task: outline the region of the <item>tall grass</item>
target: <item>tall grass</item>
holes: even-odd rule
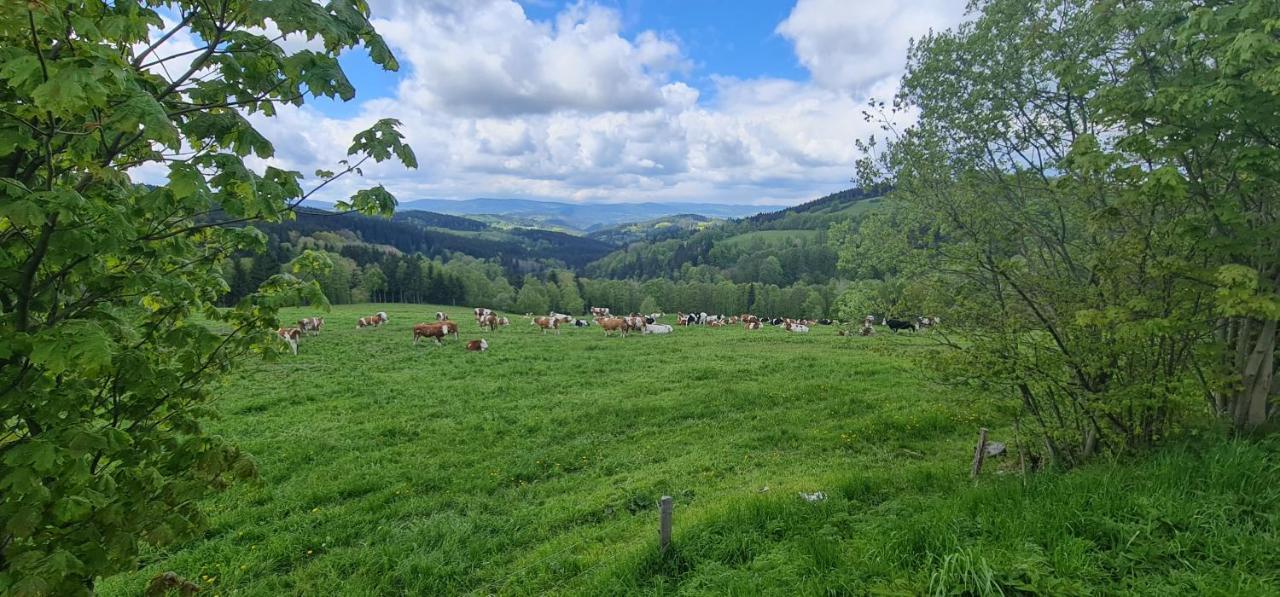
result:
[[[929,386],[918,373],[931,354],[929,340],[909,337],[839,338],[827,327],[803,337],[778,330],[680,329],[668,337],[605,338],[594,328],[545,337],[518,317],[508,329],[480,334],[459,309],[444,308],[463,321],[463,339],[488,337],[490,353],[466,353],[456,341],[444,347],[410,346],[410,323],[431,318],[437,306],[367,305],[335,309],[321,337],[304,339],[299,356],[250,365],[223,386],[212,431],[227,435],[258,457],[264,477],[207,501],[213,525],[203,537],[148,553],[140,571],[102,581],[104,595],[137,595],[153,574],[170,569],[205,586],[210,594],[703,594],[1201,593],[1266,594],[1279,582],[1276,443],[1211,443],[1165,449],[1137,464],[1099,464],[1068,474],[1044,474],[1024,480],[997,458],[975,487],[966,475],[976,427],[991,426],[995,438],[1008,440],[1007,420],[990,400]],[[676,533],[671,550],[658,554],[656,502],[663,494],[676,497]],[[381,329],[354,330],[354,316],[390,311],[391,323]],[[810,503],[797,494],[818,491],[827,499]]]

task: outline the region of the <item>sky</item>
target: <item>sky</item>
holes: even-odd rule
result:
[[[276,145],[276,155],[264,163],[306,173],[336,167],[353,135],[382,117],[398,118],[421,166],[413,171],[391,162],[364,169],[364,177],[333,184],[317,199],[336,202],[358,189],[382,183],[403,202],[423,198],[524,198],[593,203],[654,201],[790,205],[850,187],[857,153],[853,142],[877,131],[861,115],[869,99],[889,100],[896,91],[910,38],[956,25],[964,17],[964,0],[372,0],[374,23],[402,63],[399,73],[382,72],[360,49],[347,52],[340,61],[358,91],[351,103],[315,100],[300,108],[285,107],[276,118],[250,119]],[[307,40],[290,39],[285,48],[307,46]]]

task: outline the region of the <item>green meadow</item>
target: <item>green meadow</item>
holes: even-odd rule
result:
[[[1280,593],[1280,443],[1185,439],[1124,465],[1100,462],[1069,473],[1020,474],[1016,453],[991,460],[976,484],[968,476],[977,429],[990,427],[992,439],[1013,444],[1010,404],[930,382],[925,373],[938,346],[927,336],[837,337],[833,327],[798,336],[776,328],[680,328],[666,336],[605,337],[597,327],[544,335],[520,316],[498,332],[479,332],[467,308],[363,304],[333,309],[320,336],[303,338],[298,356],[248,362],[220,387],[210,431],[231,438],[256,457],[262,476],[207,500],[211,527],[201,537],[146,553],[140,570],[100,582],[104,595],[138,595],[156,573],[171,570],[203,586],[207,595],[681,594],[685,595],[1150,594],[1264,595]],[[462,339],[412,346],[411,324],[430,320],[439,308],[461,323]],[[657,501],[665,494],[676,498],[674,544],[659,553]],[[387,310],[391,322],[377,329],[353,329],[356,317]],[[491,344],[488,353],[468,353],[462,343],[483,337]],[[320,313],[290,309],[288,319]]]

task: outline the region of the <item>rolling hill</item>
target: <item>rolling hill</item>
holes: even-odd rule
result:
[[[797,283],[826,283],[836,275],[836,255],[826,238],[826,231],[835,223],[856,220],[879,205],[879,194],[858,189],[849,189],[789,208],[728,221],[701,229],[684,228],[668,232],[665,236],[625,234],[629,227],[620,227],[621,232],[598,237],[623,246],[617,250],[585,267],[584,272],[591,277],[621,279],[679,278],[682,274],[705,277],[704,267],[712,269],[714,275],[723,275],[737,283],[754,282],[782,285]]]
[[[560,228],[588,232],[625,223],[644,221],[681,214],[696,214],[707,217],[726,218],[750,216],[772,208],[767,206],[738,205],[703,203],[640,203],[584,204],[518,199],[477,198],[464,200],[426,199],[404,201],[400,206],[400,210],[420,210],[452,215],[471,216],[483,215],[501,218],[513,218],[512,224],[528,226],[534,224],[544,228]]]
[[[432,258],[453,252],[479,258],[517,260],[554,260],[576,269],[611,252],[617,246],[595,239],[549,230],[529,228],[499,228],[470,218],[402,208],[390,219],[304,208],[295,221],[261,227],[265,232],[278,238],[287,238],[291,233],[310,235],[319,232],[347,231],[366,244],[390,246],[407,254],[419,253]]]

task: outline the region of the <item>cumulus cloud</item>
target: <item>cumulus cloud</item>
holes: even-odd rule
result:
[[[365,168],[365,177],[332,184],[320,199],[332,201],[368,184],[384,184],[400,198],[502,196],[588,201],[700,201],[769,204],[792,204],[847,187],[856,157],[854,140],[874,131],[860,115],[867,97],[892,95],[909,36],[923,30],[900,9],[876,8],[871,23],[849,20],[847,7],[864,4],[853,0],[801,0],[777,31],[793,43],[798,58],[812,73],[812,81],[711,76],[711,93],[703,94],[687,82],[693,63],[676,35],[656,30],[627,34],[617,11],[581,0],[547,21],[532,20],[514,0],[374,0],[375,24],[402,61],[402,78],[393,96],[364,101],[354,116],[335,119],[309,107],[282,107],[277,118],[251,117],[260,130],[276,144],[277,154],[265,163],[308,173],[343,160],[350,136],[382,117],[399,118],[421,164],[414,172],[389,163]],[[937,16],[936,27],[948,24],[949,15]],[[943,2],[923,0],[924,9]]]
[[[895,80],[901,73],[910,39],[919,38],[931,30],[941,29],[957,24],[964,15],[966,2],[962,0],[916,0],[909,2],[894,2],[882,0],[799,0],[788,17],[775,30],[794,44],[798,59],[811,73],[816,82],[826,87],[864,93],[888,80]]]
[[[455,114],[483,116],[507,116],[569,110],[595,111],[612,110],[630,111],[652,109],[662,104],[661,87],[670,72],[686,67],[675,41],[649,30],[630,40],[620,35],[621,23],[616,11],[590,4],[577,4],[561,12],[553,22],[530,21],[519,4],[506,0],[471,0],[467,2],[403,0],[385,3],[388,18],[378,21],[378,29],[415,72],[399,91],[403,100]]]

